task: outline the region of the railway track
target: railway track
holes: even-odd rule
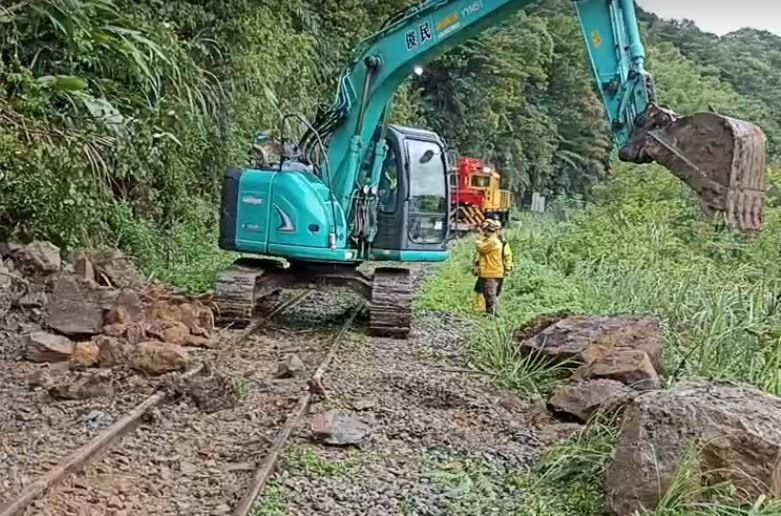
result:
[[[0,516],[65,515],[222,514],[249,515],[273,471],[292,429],[306,412],[314,396],[322,392],[322,379],[364,304],[351,308],[335,334],[332,330],[319,337],[304,336],[299,347],[294,333],[275,339],[259,334],[265,323],[301,304],[308,295],[305,291],[281,303],[265,316],[255,320],[245,329],[226,338],[211,366],[199,364],[168,382],[87,443],[75,450],[0,506]],[[294,377],[273,388],[268,385],[281,354],[299,350],[316,369],[309,377]],[[234,379],[229,386],[232,394],[244,397],[227,411],[221,403],[226,384],[214,379],[212,367]],[[266,368],[256,377],[248,376],[243,366],[251,366],[255,371],[258,363]]]

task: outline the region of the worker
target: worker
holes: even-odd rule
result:
[[[480,238],[477,242],[476,272],[478,277],[475,287],[476,293],[481,294],[485,302],[485,312],[492,315],[497,313],[497,300],[500,284],[505,276],[505,268],[503,262],[503,244],[498,237],[498,233],[501,228],[501,224],[489,219],[483,224]]]
[[[497,298],[501,295],[503,284],[505,279],[510,276],[514,268],[514,260],[511,247],[503,235],[501,224],[497,230],[497,236],[502,244],[502,260],[504,271],[504,276],[499,281],[497,289]],[[475,296],[475,308],[478,313],[484,313],[486,310],[486,304],[483,292],[484,279],[479,277],[479,253],[477,253],[472,264],[472,274],[478,278],[475,284],[474,290]]]

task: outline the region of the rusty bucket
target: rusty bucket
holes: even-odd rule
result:
[[[757,231],[762,227],[763,203],[766,186],[766,138],[761,129],[750,123],[714,113],[706,112],[680,117],[671,112],[657,106],[650,106],[646,116],[646,122],[637,130],[628,144],[621,151],[621,159],[634,162],[656,162],[664,166],[688,185],[698,194],[702,205],[710,214],[721,213],[730,227],[749,232]]]

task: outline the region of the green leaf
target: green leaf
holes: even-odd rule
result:
[[[52,75],[48,76],[38,77],[37,82],[42,85],[56,91],[65,91],[72,92],[83,91],[87,89],[88,85],[87,81],[79,77],[68,75]]]

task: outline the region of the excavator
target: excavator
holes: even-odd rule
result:
[[[413,289],[407,268],[370,263],[373,273],[358,270],[364,262],[441,262],[448,258],[449,175],[454,171],[451,151],[434,132],[389,124],[392,97],[400,84],[445,52],[505,20],[536,1],[530,0],[423,0],[395,14],[361,44],[339,79],[334,103],[318,109],[312,122],[299,115],[287,115],[306,128],[298,143],[283,145],[278,162],[262,157],[254,166],[227,170],[223,182],[219,245],[223,249],[248,255],[218,274],[214,295],[219,321],[236,325],[247,324],[267,302],[289,287],[343,286],[352,289],[369,302],[369,331],[375,335],[405,339],[409,335]],[[709,112],[680,117],[658,103],[653,80],[645,68],[646,56],[632,0],[573,0],[574,13],[579,19],[597,87],[600,92],[622,161],[662,164],[698,194],[702,208],[723,217],[731,228],[755,233],[761,226],[765,181],[766,139],[761,130],[750,123]]]

